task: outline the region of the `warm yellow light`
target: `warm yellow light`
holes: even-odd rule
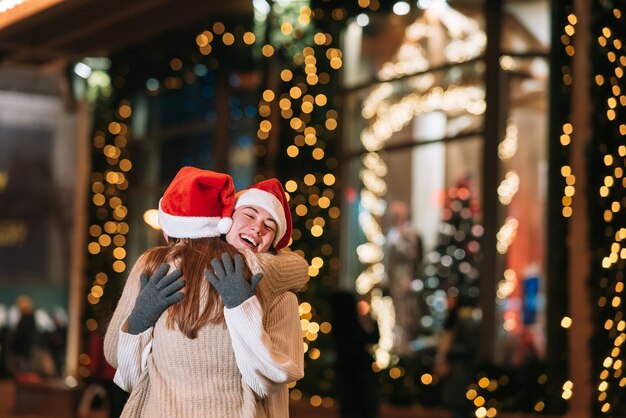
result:
[[[335,130],[337,127],[337,121],[334,119],[327,119],[325,125],[328,130]]]
[[[113,254],[116,259],[124,259],[126,256],[126,251],[124,248],[118,247],[114,249]]]
[[[248,45],[252,45],[255,42],[256,38],[253,32],[245,32],[243,36],[244,43]]]
[[[331,68],[336,69],[337,69],[341,68],[342,64],[342,62],[341,58],[337,57],[333,57],[332,59],[331,57],[330,64]]]
[[[288,69],[285,69],[281,71],[280,76],[281,80],[282,80],[285,82],[291,81],[293,77],[293,73]]]
[[[119,107],[118,112],[121,118],[127,118],[131,116],[132,114],[132,110],[130,106],[125,104],[124,104]]]
[[[307,186],[311,186],[315,184],[316,180],[316,179],[315,175],[311,174],[306,174],[308,175],[305,175],[303,180],[304,182]]]
[[[282,21],[284,22],[281,25],[281,30],[282,34],[286,35],[290,35],[291,34],[293,30],[293,26],[290,22],[286,21]]]
[[[323,33],[319,32],[314,35],[314,40],[315,44],[320,45],[324,45],[326,41],[326,37]]]
[[[113,262],[113,266],[112,266],[114,271],[120,273],[124,272],[126,268],[126,264],[122,261],[120,260]]]
[[[317,203],[320,208],[324,209],[329,207],[331,202],[330,203],[330,199],[324,196],[320,198]]]
[[[323,159],[325,154],[323,149],[321,148],[316,148],[312,151],[312,155],[315,160],[319,160]]]
[[[89,253],[94,255],[99,253],[101,248],[99,244],[95,242],[92,242],[88,244],[88,251]]]
[[[221,21],[220,23],[219,21],[214,23],[212,28],[214,33],[221,35],[225,30],[225,26]]]
[[[288,180],[285,184],[285,188],[288,192],[292,193],[296,191],[297,189],[297,183],[293,180]]]
[[[569,14],[567,18],[570,24],[575,25],[576,25],[577,21],[577,19],[576,15],[572,14]]]
[[[91,293],[95,296],[93,297],[100,298],[104,293],[103,289],[101,286],[97,285],[91,288]]]
[[[113,239],[114,244],[117,246],[121,247],[125,245],[126,243],[126,238],[123,236],[125,235],[115,235],[115,237]]]
[[[260,130],[264,132],[268,132],[271,130],[272,126],[271,122],[268,120],[262,120],[259,125]]]
[[[260,116],[265,118],[270,116],[269,115],[271,114],[271,110],[270,106],[266,104],[263,104],[258,107],[258,111]]]
[[[320,106],[324,106],[327,102],[327,97],[323,94],[319,94],[315,96],[315,101],[316,105]]]
[[[314,225],[311,229],[311,232],[312,236],[317,237],[321,236],[323,233],[323,229],[322,227],[318,225]]]
[[[309,351],[309,357],[314,360],[318,359],[320,356],[320,350],[316,348],[314,348]]]
[[[290,145],[287,149],[287,154],[289,157],[294,158],[299,154],[299,150],[297,146],[293,145]]]
[[[295,86],[290,89],[290,93],[289,93],[292,98],[296,99],[302,96],[302,90],[297,86]]]
[[[297,131],[300,131],[303,127],[303,123],[301,119],[297,117],[295,117],[290,120],[290,124],[291,128]]]
[[[571,324],[572,324],[572,320],[570,317],[566,316],[562,318],[561,322],[561,326],[564,328],[570,328]]]
[[[98,240],[99,244],[103,247],[106,247],[110,245],[112,240],[110,236],[106,234],[103,234],[99,236]]]
[[[310,398],[310,404],[315,407],[317,407],[321,405],[322,404],[322,400],[320,396],[316,395],[315,395]]]
[[[290,391],[290,398],[293,400],[297,401],[301,399],[302,397],[302,392],[298,389],[294,389]]]
[[[130,162],[130,160],[124,159],[122,160],[121,160],[119,164],[120,170],[125,171],[130,171],[133,167],[133,163]]]
[[[311,113],[313,110],[313,104],[310,102],[303,102],[301,106],[301,108],[302,112],[307,113]]]
[[[266,57],[271,57],[274,53],[274,49],[272,45],[267,44],[262,47],[262,54]]]
[[[328,185],[329,186],[333,185],[335,182],[335,177],[333,174],[329,173],[325,175],[324,174],[323,180],[324,184]]]
[[[156,230],[160,230],[161,229],[158,221],[158,210],[156,209],[149,209],[144,212],[143,217],[144,222],[151,227]]]
[[[287,109],[289,109],[291,106],[291,100],[288,98],[281,98],[279,102],[279,107],[284,110]]]
[[[302,217],[306,215],[308,211],[308,209],[305,205],[301,204],[297,206],[296,205],[295,211],[298,216]]]
[[[312,265],[319,269],[320,268],[322,267],[324,263],[321,257],[314,257],[311,261],[311,265]]]

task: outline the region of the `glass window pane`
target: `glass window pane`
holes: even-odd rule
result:
[[[506,133],[499,147],[502,178],[498,191],[499,202],[504,214],[498,248],[504,259],[504,272],[498,286],[498,311],[496,360],[509,366],[519,367],[534,359],[543,357],[545,350],[545,309],[546,281],[545,268],[547,165],[547,107],[548,103],[547,84],[548,77],[547,64],[542,58],[516,60],[515,65],[521,70],[508,76],[509,108]]]
[[[546,0],[534,0],[530,1],[508,0],[504,5],[504,13],[503,34],[501,47],[504,52],[508,54],[516,54],[530,52],[542,52],[547,53],[550,46],[550,2]]]

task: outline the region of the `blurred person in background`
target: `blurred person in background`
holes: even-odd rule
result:
[[[7,360],[8,338],[8,315],[6,307],[4,305],[0,305],[0,379],[8,377],[9,373],[7,367]]]
[[[16,300],[16,306],[19,316],[16,327],[9,335],[9,368],[12,375],[18,379],[27,378],[38,371],[36,360],[36,350],[39,338],[36,323],[32,299],[25,295],[19,295]]]

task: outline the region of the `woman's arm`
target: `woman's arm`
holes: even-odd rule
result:
[[[238,366],[242,375],[242,379],[259,397],[266,397],[274,390],[287,383],[298,380],[304,376],[304,357],[297,297],[291,292],[284,292],[276,297],[266,308],[264,313],[256,296],[248,299],[238,306],[230,309],[225,308],[225,317],[231,338]]]
[[[122,325],[127,319],[134,307],[137,296],[140,290],[140,282],[139,277],[144,268],[144,256],[141,256],[137,261],[130,272],[123,291],[117,306],[114,312],[106,332],[104,342],[104,352],[106,360],[115,368],[118,368],[118,345],[120,333]]]
[[[113,381],[122,389],[130,393],[138,383],[142,373],[147,366],[147,360],[152,348],[153,334],[153,326],[139,334],[132,334],[128,333],[128,324],[125,320],[119,333],[119,338],[117,356],[118,366]]]
[[[297,253],[286,250],[282,250],[275,255],[267,253],[253,253],[247,249],[242,252],[250,269],[254,272],[263,272],[263,278],[259,284],[258,288],[262,295],[263,300],[271,300],[278,295],[286,291],[297,292],[302,291],[308,281],[308,264],[306,260]]]

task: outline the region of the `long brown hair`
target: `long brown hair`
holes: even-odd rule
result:
[[[146,253],[145,272],[149,277],[155,272],[161,263],[172,263],[180,270],[186,283],[184,288],[185,298],[180,302],[168,307],[167,327],[173,330],[175,323],[181,332],[191,339],[196,338],[200,328],[208,324],[217,324],[224,323],[223,303],[217,292],[204,276],[205,271],[213,268],[210,263],[213,258],[221,259],[221,253],[228,253],[232,256],[240,253],[232,246],[218,237],[187,239],[179,239],[169,238],[169,246],[153,248]],[[244,267],[247,279],[251,278],[251,273],[248,267],[244,262]]]

